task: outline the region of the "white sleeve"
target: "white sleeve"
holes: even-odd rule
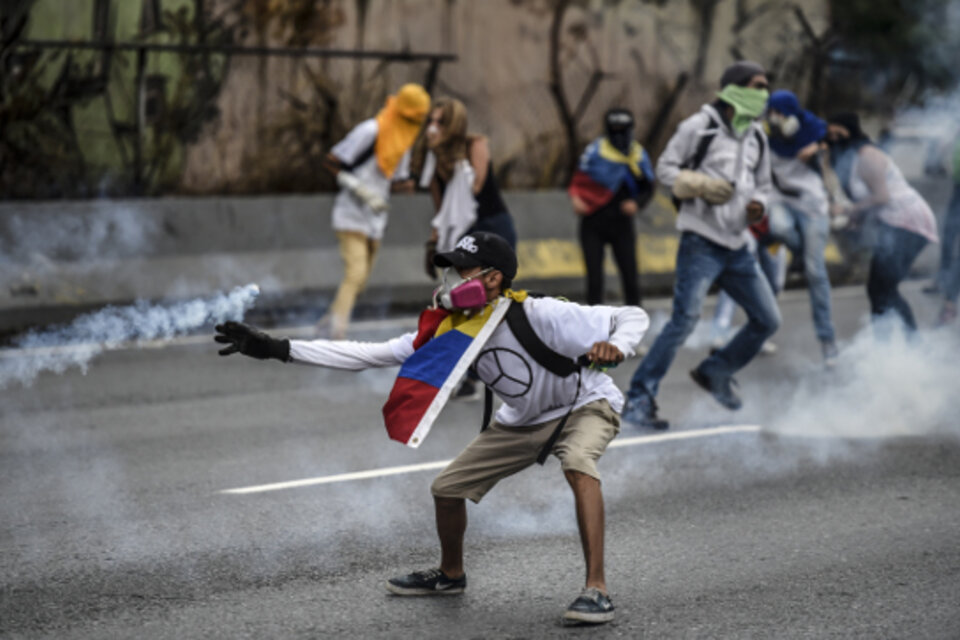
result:
[[[649,316],[644,310],[636,306],[625,306],[614,309],[611,324],[609,342],[615,346],[623,353],[625,358],[631,357],[636,354],[639,346],[650,324]]]
[[[416,333],[409,333],[385,342],[375,343],[335,340],[290,340],[290,358],[294,362],[345,370],[360,370],[376,367],[386,367],[400,365],[414,352],[413,343]]]
[[[329,152],[347,165],[353,164],[357,159],[361,155],[375,143],[378,133],[378,125],[375,119],[369,119],[360,123],[349,132],[346,137],[333,147]]]
[[[412,158],[412,149],[408,149],[401,157],[400,161],[397,165],[391,178],[392,181],[402,181],[410,179],[410,166]]]
[[[638,307],[585,306],[549,298],[532,298],[527,304],[528,317],[534,329],[545,344],[559,353],[575,360],[589,351],[596,342],[609,341],[627,357],[633,356],[649,325],[649,319],[646,313]]]

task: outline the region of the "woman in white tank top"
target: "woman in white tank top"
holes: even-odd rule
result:
[[[858,224],[868,216],[875,218],[877,229],[867,284],[872,316],[876,320],[890,312],[898,314],[908,331],[916,330],[916,322],[910,307],[898,290],[900,282],[908,275],[910,268],[924,247],[931,242],[938,242],[936,219],[929,206],[916,190],[907,182],[898,168],[886,154],[873,144],[863,132],[857,114],[837,114],[829,120],[828,135],[831,145],[831,160],[840,182],[852,204],[846,206],[834,204],[831,211],[835,218],[843,216]]]

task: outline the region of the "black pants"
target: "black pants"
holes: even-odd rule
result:
[[[641,301],[639,276],[636,252],[636,234],[633,217],[621,214],[618,204],[614,206],[607,206],[580,220],[579,236],[587,271],[587,302],[592,305],[602,304],[604,295],[604,277],[603,266],[605,245],[611,245],[615,261],[620,274],[625,305],[639,305]]]
[[[867,284],[867,291],[870,302],[872,315],[875,320],[891,310],[895,311],[901,318],[909,331],[915,331],[917,327],[911,308],[898,289],[899,284],[907,275],[911,266],[927,243],[927,239],[913,232],[879,223],[877,238],[872,257]]]

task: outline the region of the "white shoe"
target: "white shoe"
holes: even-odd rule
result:
[[[778,346],[771,341],[768,340],[763,343],[760,350],[762,354],[767,355],[771,355],[775,354],[778,350]]]

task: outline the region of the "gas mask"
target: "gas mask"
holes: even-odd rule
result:
[[[484,307],[487,302],[486,290],[479,278],[493,270],[491,266],[468,278],[462,278],[455,269],[445,268],[442,273],[441,284],[435,291],[433,295],[434,306],[438,306],[451,311],[456,310],[470,311]]]
[[[772,128],[778,131],[784,138],[792,138],[800,130],[800,121],[795,115],[785,116],[779,113],[770,113],[767,118]]]

